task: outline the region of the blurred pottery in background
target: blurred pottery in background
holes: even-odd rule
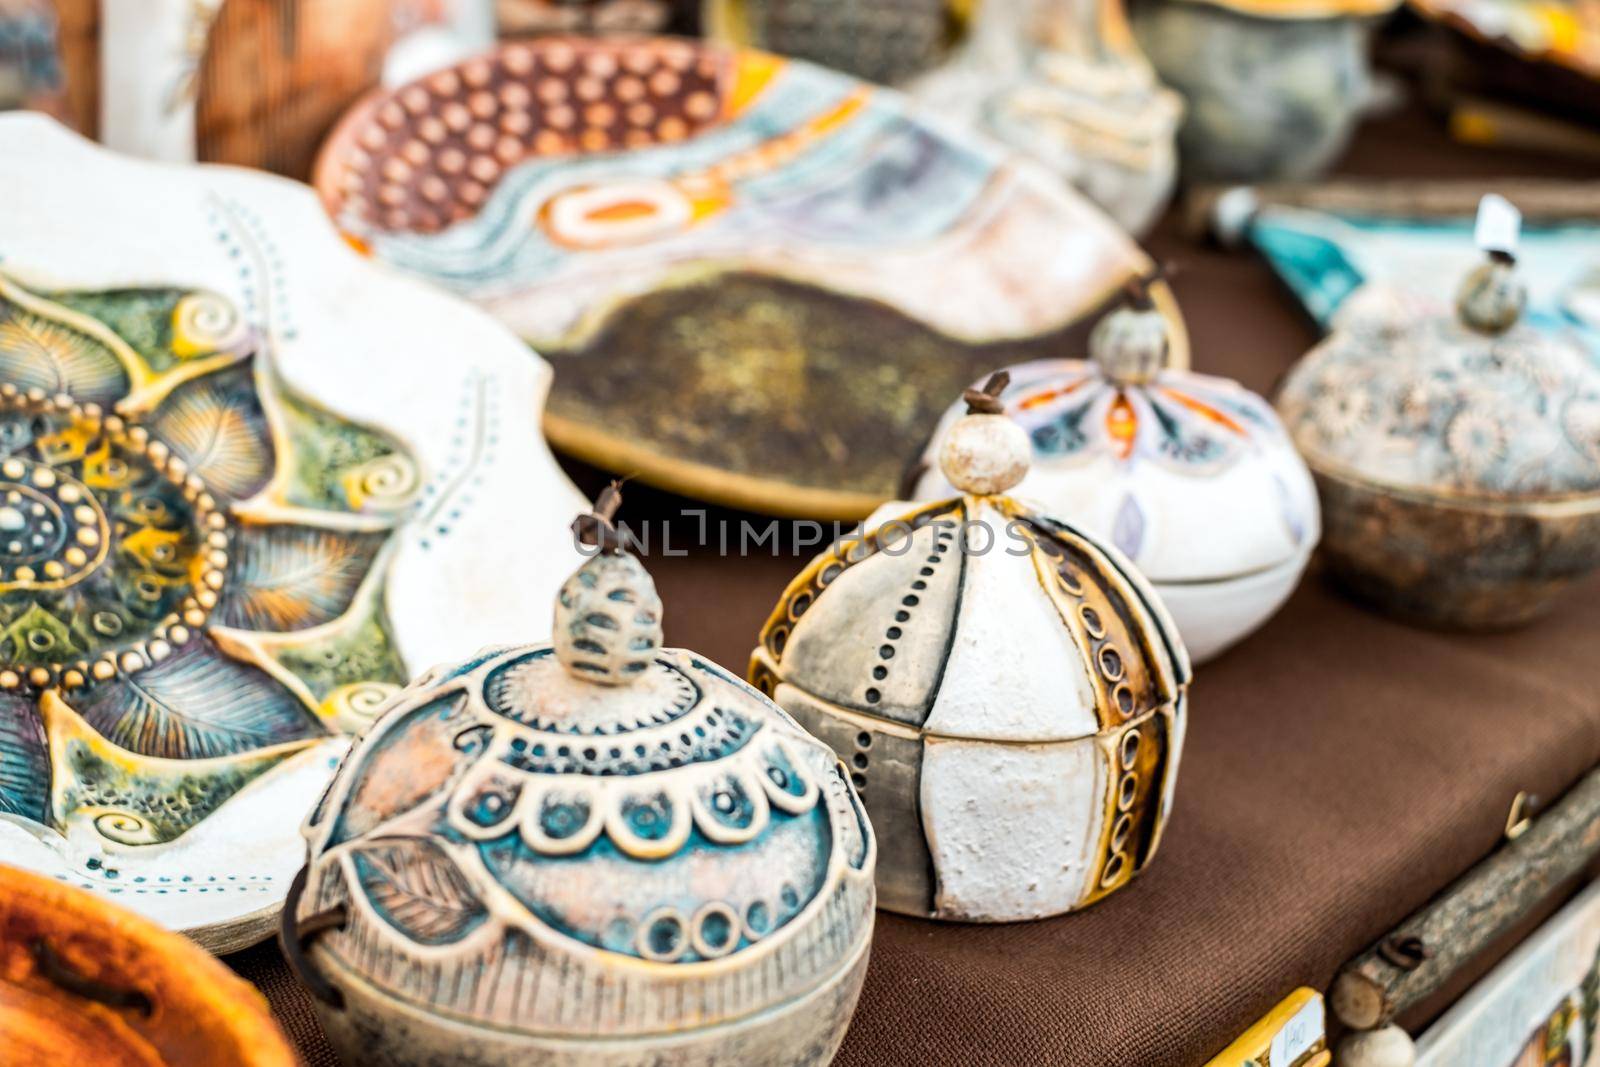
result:
[[[296,831],[353,734],[419,665],[462,654],[511,629],[529,630],[524,596],[556,588],[572,543],[555,519],[578,499],[532,424],[550,372],[488,317],[415,283],[374,268],[345,248],[303,185],[233,169],[166,166],[116,157],[37,115],[0,116],[0,432],[0,857],[103,894],[223,952],[265,937],[303,852]]]
[[[1000,398],[1006,410],[1027,432],[1033,448],[1031,469],[1016,491],[1019,496],[1113,544],[1149,579],[1174,619],[1195,664],[1209,660],[1264,623],[1296,587],[1320,534],[1316,487],[1269,404],[1233,381],[1164,368],[1165,332],[1158,315],[1139,307],[1137,302],[1103,319],[1090,338],[1090,360],[1041,360],[1010,368],[1011,384]],[[929,447],[913,495],[921,501],[948,496],[951,488],[936,464],[945,435],[964,418],[958,405],[946,414]]]
[[[1448,304],[1460,279],[1478,260],[1471,241],[1474,213],[1485,188],[1482,180],[1416,182],[1340,182],[1231,189],[1215,197],[1208,207],[1211,227],[1223,242],[1247,241],[1263,255],[1321,328],[1330,328],[1344,304],[1370,285],[1384,290],[1393,314],[1406,314],[1406,303],[1415,300],[1436,309]],[[1600,361],[1600,193],[1593,182],[1511,180],[1491,183],[1516,203],[1525,217],[1519,240],[1519,272],[1529,293],[1521,320],[1536,329],[1580,344]]]
[[[115,150],[151,159],[232,163],[307,178],[316,148],[343,109],[380,80],[386,55],[396,36],[396,0],[99,0],[99,10],[81,11],[90,0],[70,0],[97,48],[100,110],[97,136]]]
[[[702,19],[708,36],[739,46],[754,48],[804,60],[880,84],[893,85],[933,69],[946,60],[975,0],[705,0]],[[980,0],[977,7],[987,7],[991,0]]]
[[[0,111],[21,108],[40,110],[59,115],[64,104],[64,79],[60,53],[59,28],[53,5],[47,0],[0,0]]]
[[[1180,97],[1157,82],[1155,73],[1135,43],[1120,0],[986,0],[978,7],[970,36],[947,64],[908,87],[912,95],[935,113],[968,122],[1057,171],[1133,234],[1147,230],[1172,193],[1177,171],[1175,132],[1183,110]]]
[[[1547,611],[1567,585],[1600,566],[1600,375],[1585,348],[1520,320],[1526,295],[1513,258],[1515,212],[1492,196],[1479,216],[1479,243],[1489,256],[1460,283],[1454,315],[1411,294],[1369,284],[1340,308],[1332,333],[1290,372],[1278,402],[1279,411],[1317,479],[1324,515],[1324,556],[1335,574],[1356,594],[1404,617],[1451,627],[1490,629],[1521,624]]]
[[[498,35],[503,39],[554,34],[569,35],[694,33],[699,25],[698,0],[495,0]]]
[[[1593,79],[1600,79],[1600,9],[1591,3],[1539,0],[1410,0],[1410,6],[1420,13],[1449,25],[1484,43],[1499,47],[1530,60],[1559,64]]]
[[[1368,48],[1374,17],[1388,13],[1399,0],[1146,0],[1132,9],[1136,37],[1164,83],[1182,94],[1186,107],[1178,138],[1182,177],[1188,183],[1251,181],[1310,177],[1322,172],[1345,146],[1372,93]]]
[[[458,665],[432,669],[399,696],[347,758],[327,798],[305,827],[311,852],[302,895],[287,914],[285,943],[313,992],[329,1039],[349,1064],[702,1065],[826,1067],[844,1035],[866,971],[874,918],[874,834],[836,756],[759,693],[691,651],[661,647],[661,604],[652,581],[609,523],[617,498],[613,489],[575,529],[597,549],[558,594],[552,645],[493,648]]]
[[[1054,520],[1003,494],[1022,480],[1032,460],[1029,436],[1002,413],[1003,373],[968,395],[969,411],[943,436],[940,465],[958,495],[934,503],[886,505],[867,520],[862,534],[841,541],[810,563],[787,588],[762,632],[749,669],[752,681],[846,760],[879,839],[878,884],[881,907],[906,914],[978,922],[1035,919],[1083,908],[1127,884],[1153,858],[1170,811],[1184,732],[1190,668],[1181,638],[1155,594],[1121,554],[1077,527]]]
[[[106,1067],[293,1067],[298,1061],[273,1020],[261,994],[193,943],[97,896],[12,867],[0,866],[0,1048],[7,1067],[53,1067],[94,1064]]]
[[[758,510],[818,517],[857,518],[894,493],[905,461],[926,439],[941,410],[929,398],[958,389],[989,367],[1059,350],[1063,335],[1150,263],[1106,216],[1038,165],[925,118],[900,95],[800,62],[681,40],[543,40],[513,45],[365,102],[342,123],[320,159],[316,184],[337,224],[374,257],[474,300],[536,346],[558,369],[545,429],[557,446],[597,464],[688,494]],[[1186,363],[1186,339],[1168,289],[1154,295],[1174,334],[1174,363]]]

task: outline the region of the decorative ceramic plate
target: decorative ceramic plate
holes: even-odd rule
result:
[[[100,1067],[294,1067],[296,1059],[260,993],[193,944],[100,897],[16,868],[0,866],[0,1048],[7,1067],[54,1067],[61,1064],[94,1064]]]
[[[304,854],[297,829],[355,730],[418,669],[549,625],[542,604],[575,558],[563,520],[582,500],[556,469],[533,423],[549,371],[489,319],[423,287],[374,269],[344,249],[302,186],[224,168],[181,169],[121,159],[38,117],[0,118],[0,448],[0,858],[107,894],[219,951],[263,937]]]
[[[363,103],[342,121],[319,160],[316,183],[338,225],[374,256],[476,301],[550,358],[557,372],[545,429],[557,445],[589,461],[683,492],[780,513],[857,518],[894,493],[899,471],[931,431],[947,397],[990,368],[1062,351],[1065,331],[1150,263],[1103,214],[1038,166],[946,128],[896,94],[814,66],[760,53],[662,38],[624,41],[555,40],[512,45]],[[1169,291],[1156,296],[1173,323],[1180,366],[1188,351]]]

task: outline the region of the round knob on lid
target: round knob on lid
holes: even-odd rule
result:
[[[1145,280],[1137,279],[1129,286],[1129,298],[1124,306],[1105,316],[1094,326],[1089,343],[1091,357],[1110,381],[1122,385],[1143,385],[1153,380],[1166,364],[1169,342],[1167,323],[1150,298]]]
[[[1461,322],[1475,331],[1490,335],[1504,333],[1517,323],[1526,304],[1527,291],[1515,269],[1515,253],[1520,227],[1521,215],[1510,202],[1495,194],[1487,194],[1480,202],[1475,231],[1475,241],[1487,254],[1488,259],[1468,273],[1457,292],[1456,305]]]
[[[615,686],[630,683],[645,673],[663,641],[661,602],[652,578],[637,558],[624,550],[624,538],[611,521],[621,502],[619,483],[613,483],[603,491],[593,511],[576,519],[571,526],[579,542],[597,550],[566,582],[559,591],[554,614],[553,642],[557,658],[572,676],[600,685]]]
[[[963,493],[982,496],[1002,493],[1018,484],[1028,472],[1033,448],[1026,432],[1004,414],[1000,396],[1009,382],[1009,373],[1000,371],[991,376],[982,389],[969,389],[964,394],[969,411],[947,431],[939,456],[940,467],[949,483]]]

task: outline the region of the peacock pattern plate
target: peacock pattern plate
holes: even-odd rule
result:
[[[35,117],[0,120],[0,232],[0,858],[106,893],[221,950],[261,937],[304,854],[295,831],[348,742],[417,669],[485,643],[538,632],[547,620],[525,617],[522,596],[547,596],[571,558],[560,517],[579,503],[527,420],[504,417],[523,404],[536,411],[547,373],[513,338],[472,310],[378,273],[344,250],[307,193],[283,181],[222,171],[178,170],[120,160]]]

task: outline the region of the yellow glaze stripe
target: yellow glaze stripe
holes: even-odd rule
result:
[[[1321,994],[1303,987],[1293,992],[1208,1063],[1206,1067],[1326,1067],[1331,1061],[1331,1052],[1327,1050]],[[1287,1048],[1292,1056],[1286,1062],[1281,1063],[1271,1058],[1276,1046],[1278,1050]]]

